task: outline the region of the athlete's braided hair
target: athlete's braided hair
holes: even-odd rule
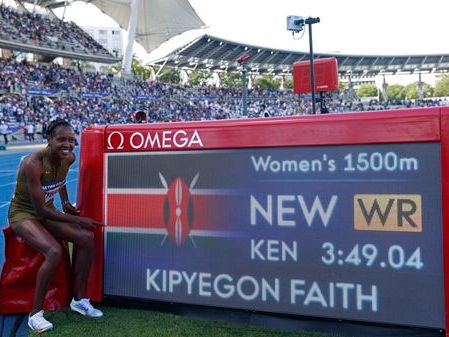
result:
[[[53,136],[57,127],[62,126],[67,126],[73,129],[72,125],[67,121],[63,119],[55,119],[57,120],[53,120],[49,125],[46,131],[46,135],[48,139],[49,138]]]

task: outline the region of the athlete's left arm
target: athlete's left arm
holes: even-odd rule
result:
[[[64,185],[59,191],[59,193],[61,200],[62,207],[64,212],[70,214],[75,215],[79,215],[80,211],[74,206],[70,203],[66,187],[66,185]],[[72,159],[70,159],[69,166],[73,164],[75,160],[74,154]]]

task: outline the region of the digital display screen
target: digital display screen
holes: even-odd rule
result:
[[[437,328],[445,328],[442,243],[441,166],[439,143],[396,143],[392,144],[284,147],[240,149],[106,154],[106,172],[104,283],[104,294],[154,300],[302,315]]]

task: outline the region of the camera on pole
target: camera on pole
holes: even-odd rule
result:
[[[287,30],[292,32],[297,33],[301,32],[304,28],[305,21],[303,17],[301,16],[287,16]]]
[[[314,69],[313,62],[314,64],[313,47],[312,28],[312,24],[319,23],[321,19],[318,17],[314,18],[310,17],[304,18],[300,16],[287,16],[287,30],[292,32],[293,36],[298,33],[304,30],[304,26],[306,23],[309,27],[309,49],[310,71],[310,79],[312,91],[312,110],[314,115],[316,113],[315,108],[315,82]]]

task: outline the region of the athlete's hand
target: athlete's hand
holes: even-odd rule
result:
[[[78,217],[78,224],[83,228],[91,230],[95,229],[98,226],[102,226],[102,223],[87,217],[80,217],[82,216]]]
[[[64,213],[70,214],[73,215],[79,215],[80,213],[80,211],[74,207],[71,203],[67,202],[62,205]]]

